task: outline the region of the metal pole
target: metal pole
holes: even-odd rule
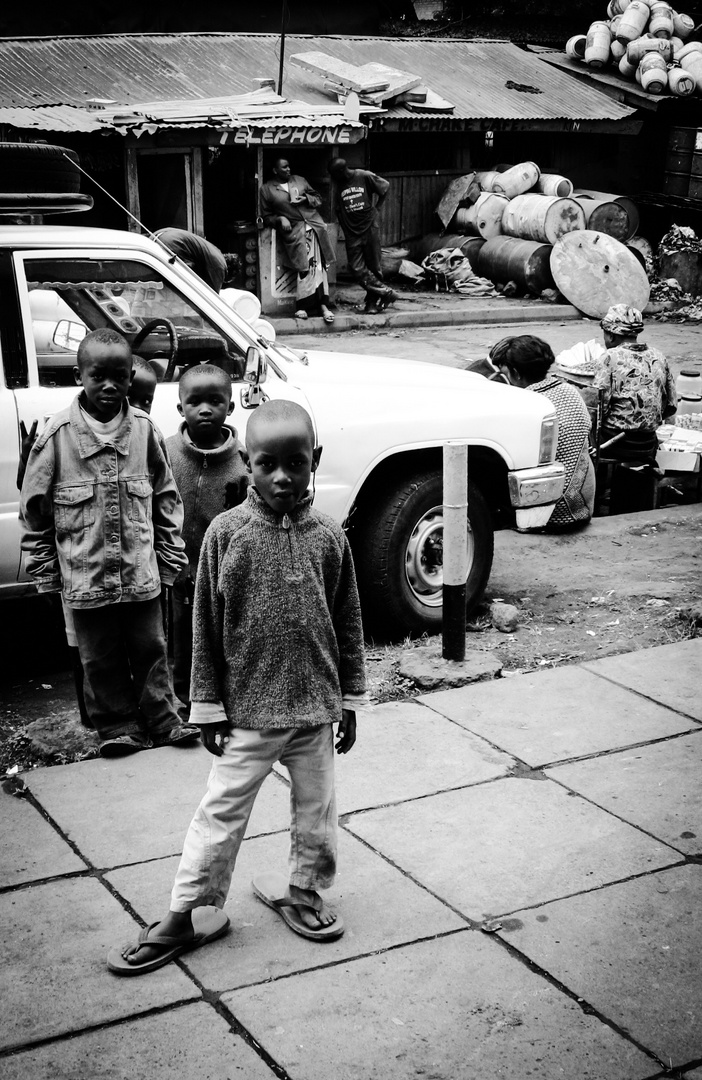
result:
[[[468,487],[468,444],[452,440],[445,443],[443,449],[443,598],[442,655],[445,660],[461,661],[465,660],[466,642],[466,584],[468,569],[467,547],[468,527],[467,515],[468,507],[467,493]]]
[[[283,81],[284,73],[285,39],[286,16],[287,0],[283,0],[281,8],[281,22],[280,43],[279,72],[277,92],[279,96],[282,96]]]

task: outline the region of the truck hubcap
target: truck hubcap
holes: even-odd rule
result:
[[[428,510],[417,523],[408,541],[405,558],[405,571],[408,584],[415,597],[423,604],[430,607],[438,607],[442,606],[443,570],[443,511],[441,505]],[[469,522],[468,531],[468,543],[469,569],[473,558],[473,540]]]

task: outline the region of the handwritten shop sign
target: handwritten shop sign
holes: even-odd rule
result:
[[[364,127],[349,127],[344,124],[330,127],[301,127],[283,126],[275,128],[263,128],[254,126],[238,129],[234,132],[224,132],[221,141],[236,145],[290,146],[297,145],[331,145],[356,143],[364,137],[365,131]]]

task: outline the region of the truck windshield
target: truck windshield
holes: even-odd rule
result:
[[[150,361],[162,377],[175,353],[174,377],[193,364],[205,361],[221,366],[237,379],[242,374],[244,359],[240,348],[155,269],[132,259],[45,258],[25,260],[33,335],[41,385],[72,385],[78,345],[88,331],[105,327],[121,331],[137,354]]]

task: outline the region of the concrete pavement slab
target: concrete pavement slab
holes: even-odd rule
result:
[[[687,855],[702,855],[702,730],[690,735],[592,760],[556,767],[547,771],[551,777],[627,821],[643,829]]]
[[[426,705],[533,766],[601,752],[694,729],[695,723],[665,708],[578,667],[563,667],[547,671],[530,673],[479,685],[433,693],[418,699]]]
[[[660,1071],[656,1063],[593,1016],[585,1015],[577,1005],[505,951],[498,942],[475,932],[468,931],[446,938],[415,944],[341,965],[224,995],[224,1003],[291,1077],[301,1080],[407,1080],[411,1077],[426,1080],[522,1080],[529,1076],[544,1080],[642,1080]]]
[[[0,837],[0,888],[5,888],[26,882],[86,870],[86,864],[76,856],[67,843],[26,799],[17,798],[0,791],[0,819],[2,826]]]
[[[501,936],[665,1062],[677,1066],[702,1058],[702,998],[699,975],[702,944],[702,866],[687,865],[619,884],[595,892],[550,904],[534,912],[525,912],[499,932]]]
[[[339,838],[339,871],[336,884],[323,897],[342,914],[346,930],[339,940],[322,944],[303,939],[288,928],[283,919],[254,896],[250,881],[255,874],[270,869],[287,870],[288,834],[278,834],[245,841],[241,849],[230,896],[225,908],[232,922],[232,932],[212,945],[184,956],[181,961],[207,989],[220,991],[271,979],[415,940],[460,929],[466,925],[463,920],[342,829]],[[106,878],[148,923],[167,911],[169,894],[178,860],[171,859],[112,871]]]
[[[634,689],[639,693],[695,719],[702,722],[702,696],[699,691],[702,668],[702,637],[668,645],[610,657],[584,664],[587,669],[616,683]]]
[[[131,757],[106,761],[100,759],[32,771],[23,777],[33,795],[66,835],[75,843],[81,854],[95,866],[108,867],[179,854],[190,821],[204,793],[213,757],[202,747],[176,748],[169,747],[140,753]],[[249,826],[249,835],[273,831],[287,826],[289,797],[285,785],[272,775],[264,783],[256,803]]]
[[[476,920],[540,903],[678,862],[679,854],[547,780],[507,778],[468,789],[440,794],[411,803],[352,816],[345,826],[411,876],[467,916]]]
[[[99,881],[93,878],[73,878],[6,893],[0,896],[0,966],[4,982],[0,1047],[8,1049],[104,1023],[177,1002],[200,997],[199,989],[173,964],[142,979],[120,979],[108,972],[106,957],[109,946],[134,937],[139,928]]]
[[[146,1017],[32,1049],[1,1062],[0,1069],[4,1080],[95,1080],[172,1080],[176,1077],[186,1080],[233,1080],[234,1076],[246,1080],[273,1080],[274,1074],[254,1051],[238,1036],[232,1033],[226,1021],[207,1003],[194,1003],[154,1016]]]
[[[683,1080],[702,1080],[702,1068],[698,1068],[693,1071],[685,1071]]]
[[[505,775],[514,764],[514,760],[417,702],[391,702],[358,712],[358,740],[350,754],[336,759],[337,806],[341,814],[424,796],[434,792],[472,784]],[[287,771],[280,767],[280,773],[287,776]]]

